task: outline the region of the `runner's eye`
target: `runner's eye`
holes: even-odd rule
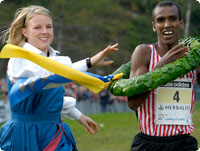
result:
[[[163,17],[159,17],[155,20],[159,23],[161,23],[165,20],[164,19]]]
[[[170,21],[176,21],[177,20],[177,16],[172,16],[168,19],[170,19]]]

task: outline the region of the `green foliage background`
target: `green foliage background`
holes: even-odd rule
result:
[[[0,32],[4,31],[8,27],[12,20],[17,9],[29,5],[42,5],[49,9],[53,13],[55,38],[52,46],[57,49],[60,42],[61,44],[62,42],[60,51],[62,55],[67,55],[71,57],[73,62],[95,54],[106,47],[111,44],[118,43],[120,51],[109,55],[108,58],[114,60],[114,64],[110,66],[102,68],[91,69],[91,72],[103,75],[110,74],[122,64],[128,62],[135,47],[141,43],[149,43],[156,42],[156,36],[151,27],[152,25],[151,12],[156,3],[162,0],[84,0],[20,0],[4,0],[0,5],[0,16],[1,20],[0,25]],[[190,35],[193,36],[199,36],[200,22],[199,24],[200,16],[200,9],[199,4],[196,0],[192,0]],[[0,59],[0,77],[5,77],[5,75],[7,60]],[[185,18],[187,3],[183,0],[173,0],[180,5],[183,11],[183,17]],[[0,43],[0,48],[2,48],[4,44]],[[62,33],[62,37],[60,38],[60,33]]]

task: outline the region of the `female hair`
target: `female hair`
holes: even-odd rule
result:
[[[49,10],[41,6],[31,5],[26,7],[20,8],[18,9],[15,15],[13,22],[11,24],[10,29],[9,27],[6,31],[5,29],[4,33],[2,37],[1,36],[3,43],[5,42],[19,46],[22,46],[26,40],[26,38],[22,33],[22,28],[24,28],[26,27],[29,20],[36,14],[40,14],[50,16],[48,17],[52,18],[52,16]]]

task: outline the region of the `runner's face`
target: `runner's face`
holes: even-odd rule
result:
[[[23,35],[27,38],[27,42],[39,49],[45,52],[47,51],[48,47],[52,42],[53,38],[53,30],[52,19],[48,16],[39,14],[35,14],[29,21],[28,20],[27,27],[22,29],[22,31]]]
[[[154,22],[152,23],[153,27],[153,31],[156,32],[157,32],[158,42],[163,44],[166,45],[174,46],[178,43],[179,29],[182,29],[184,25],[183,20],[179,20],[179,16],[177,7],[175,6],[165,6],[161,7],[157,7],[154,12]]]

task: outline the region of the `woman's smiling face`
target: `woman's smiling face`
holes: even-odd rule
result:
[[[53,26],[52,19],[48,16],[47,15],[35,14],[28,22],[26,27],[22,29],[22,32],[23,34],[26,38],[28,43],[29,43],[42,51],[46,53],[48,49],[48,46],[52,43],[53,37]]]

